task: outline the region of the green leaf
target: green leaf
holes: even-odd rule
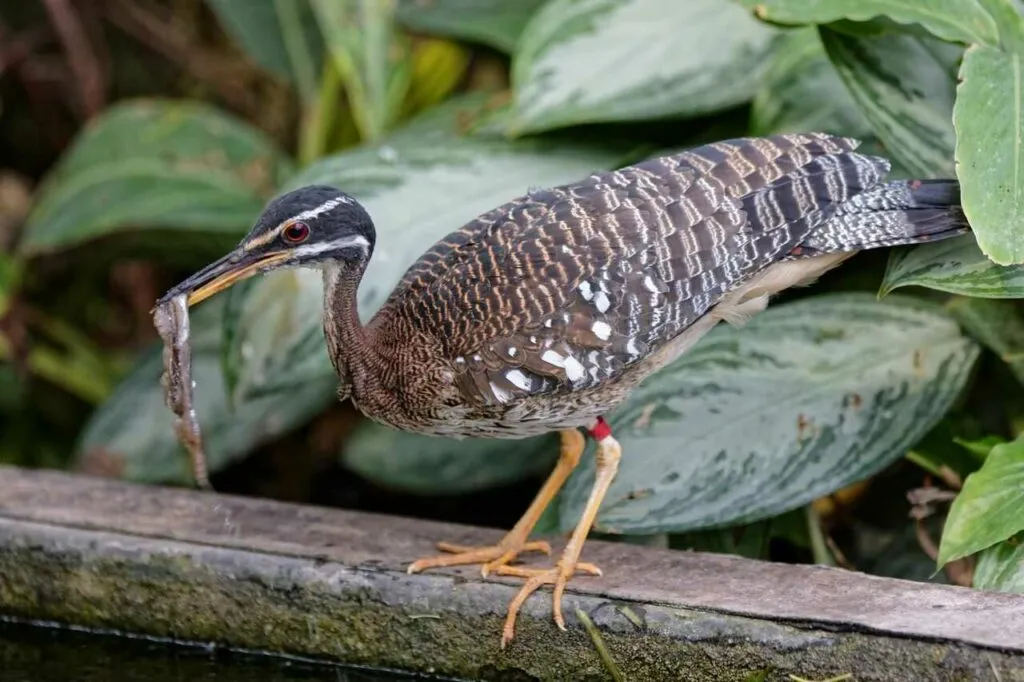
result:
[[[997,24],[978,0],[928,0],[924,2],[895,2],[891,0],[737,0],[740,4],[752,10],[760,19],[782,24],[829,23],[842,19],[865,21],[880,16],[886,16],[899,23],[920,24],[936,36],[945,40],[969,43],[979,42],[995,44],[999,36]]]
[[[436,0],[399,0],[396,17],[406,27],[416,32],[483,43],[506,53],[511,53],[531,16],[544,4],[544,0]]]
[[[956,139],[951,118],[956,91],[956,66],[963,49],[932,38],[901,33],[864,37],[845,34],[822,27],[821,37],[829,57],[882,144],[909,170],[921,178],[941,176],[954,177],[953,153]]]
[[[942,477],[944,467],[963,477],[976,470],[995,442],[989,442],[989,436],[983,435],[984,427],[978,424],[974,416],[953,410],[923,437],[906,455],[907,459],[935,476]],[[976,454],[978,448],[986,448],[983,455]],[[937,528],[936,537],[941,529]]]
[[[1024,320],[1013,302],[962,297],[951,300],[946,306],[972,336],[1002,359],[1011,369],[1019,381],[1024,385]]]
[[[750,522],[788,511],[873,474],[902,456],[943,416],[964,385],[979,351],[975,343],[961,334],[958,325],[937,307],[911,298],[893,297],[880,302],[868,294],[822,295],[775,307],[757,316],[742,329],[720,326],[674,363],[643,383],[608,419],[624,450],[619,471],[597,517],[596,530],[619,533],[673,532]],[[585,457],[565,489],[560,511],[563,530],[577,522],[594,476],[593,457]]]
[[[324,51],[323,42],[308,0],[207,0],[226,30],[259,65],[293,83],[304,100],[309,101],[315,97]]]
[[[1024,266],[998,266],[982,254],[973,235],[966,235],[918,246],[896,249],[891,252],[886,272],[880,290],[880,295],[885,295],[898,288],[910,286],[920,286],[951,293],[980,298],[1024,298]]]
[[[1019,537],[1015,539],[999,543],[983,550],[978,554],[973,577],[973,587],[979,589],[1024,594],[1024,542]]]
[[[870,127],[856,105],[825,52],[817,30],[811,26],[791,32],[781,40],[779,49],[774,53],[753,103],[751,118],[751,135],[768,135],[776,133],[818,131],[860,138],[871,134]]]
[[[22,275],[23,268],[20,262],[10,255],[0,251],[0,319],[6,314],[12,298],[20,283]]]
[[[468,493],[513,483],[531,475],[549,473],[559,453],[559,437],[555,434],[532,440],[527,447],[519,440],[466,439],[462,441],[405,433],[365,419],[346,444],[343,453],[343,462],[358,474],[382,486],[422,495],[444,495]]]
[[[67,247],[116,231],[158,228],[241,236],[279,182],[293,171],[290,163],[268,138],[244,122],[203,104],[163,101],[136,101],[113,106],[84,130],[45,181],[28,218],[20,248],[26,254],[34,255]]]
[[[92,461],[103,462],[106,469],[113,465],[124,479],[135,481],[188,484],[192,482],[187,457],[175,434],[172,412],[165,406],[160,377],[162,370],[161,348],[156,344],[147,350],[127,378],[91,417],[84,431],[76,453],[77,467],[89,470]],[[196,309],[192,315],[193,375],[196,381],[195,404],[203,436],[210,471],[215,472],[246,455],[258,445],[280,436],[327,404],[335,390],[335,382],[328,376],[306,384],[282,400],[275,396],[251,399],[229,408],[219,363],[220,333],[219,323],[226,297],[216,297]]]
[[[989,455],[993,447],[997,445],[1006,443],[1006,440],[998,436],[990,435],[983,438],[976,440],[955,439],[955,442],[970,453],[977,461],[983,462],[985,458]]]
[[[973,228],[982,251],[999,265],[1024,264],[1024,56],[1018,53],[1010,54],[988,47],[973,46],[967,50],[962,66],[953,117],[957,135],[956,144],[957,175],[961,184],[964,211]]]
[[[940,567],[951,561],[967,556],[1007,539],[1024,529],[1024,436],[1012,442],[994,446],[980,469],[967,477],[961,491],[951,505],[940,544],[938,562]]]
[[[998,28],[1000,39],[1000,46],[1009,52],[1014,52],[1018,54],[1024,53],[1024,0],[978,0],[985,8],[995,21]]]
[[[396,121],[409,86],[411,73],[411,48],[405,36],[394,31],[395,0],[312,0],[313,7],[331,57],[344,82],[354,117],[363,139],[369,141],[378,140]]]
[[[583,123],[649,119],[678,115],[695,116],[736,105],[752,98],[762,77],[777,31],[755,20],[735,4],[718,0],[623,0],[552,0],[533,16],[518,44],[513,62],[514,111],[511,116],[511,133],[520,134]]]

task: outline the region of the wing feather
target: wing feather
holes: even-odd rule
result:
[[[408,270],[381,315],[397,315],[420,332],[434,335],[457,370],[456,382],[467,402],[486,405],[511,403],[528,396],[590,387],[618,376],[624,369],[671,340],[713,307],[724,295],[796,248],[847,199],[877,184],[889,169],[886,161],[854,153],[857,141],[819,133],[727,140],[609,172],[596,173],[580,183],[535,191],[488,212],[438,242]]]

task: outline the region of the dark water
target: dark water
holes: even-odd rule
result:
[[[338,667],[307,661],[224,650],[141,638],[127,637],[16,623],[0,620],[0,682],[356,682],[421,682],[438,679],[391,672]]]

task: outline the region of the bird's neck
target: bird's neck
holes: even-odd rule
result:
[[[372,380],[379,371],[380,359],[368,332],[358,316],[357,292],[363,269],[331,261],[323,267],[324,297],[324,329],[329,355],[342,385],[342,390],[354,390],[358,393],[359,387]]]

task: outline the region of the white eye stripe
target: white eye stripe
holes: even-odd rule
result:
[[[364,237],[360,235],[349,235],[333,241],[329,242],[307,244],[296,247],[293,252],[298,258],[318,255],[322,253],[336,250],[348,247],[357,247],[367,254],[369,247],[369,241]]]
[[[351,203],[347,197],[337,197],[329,200],[318,206],[300,213],[292,217],[288,222],[293,222],[313,219],[324,213],[329,211],[342,204]]]

